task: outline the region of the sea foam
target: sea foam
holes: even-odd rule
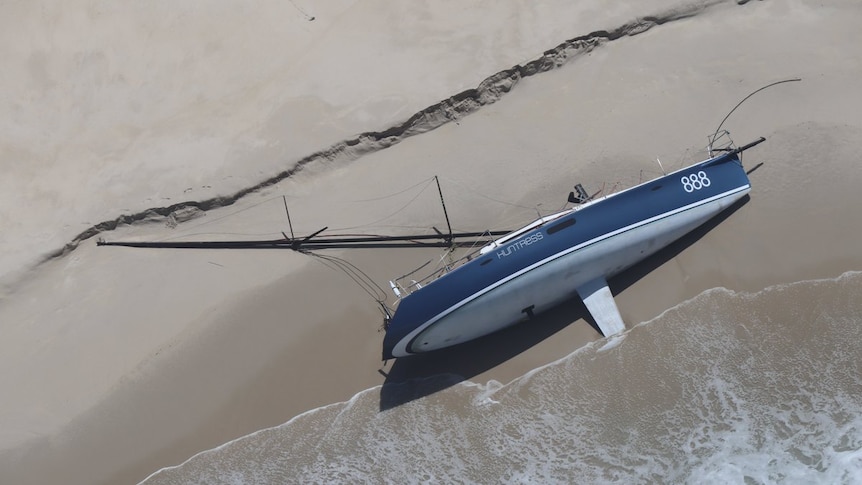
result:
[[[626,332],[624,339],[593,343],[505,385],[493,381],[486,384],[464,383],[380,413],[378,388],[366,390],[347,402],[312,410],[280,426],[255,433],[194,457],[182,465],[154,473],[145,483],[499,482],[514,483],[626,482],[721,483],[850,483],[862,481],[862,316],[862,273],[847,273],[838,278],[774,286],[757,293],[738,293],[722,288],[710,290]]]

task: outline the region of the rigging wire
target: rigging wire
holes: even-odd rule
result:
[[[279,199],[286,203],[285,194],[271,197],[259,202],[220,217],[203,221],[188,228],[188,230],[194,229],[201,226],[211,224],[234,216],[249,210],[273,201]],[[425,186],[420,193],[434,180],[434,177],[430,177],[397,192],[379,197],[366,199],[351,200],[345,201],[353,203],[362,202],[371,202],[391,198],[409,191],[425,183]],[[174,236],[177,237],[186,237],[184,236]],[[411,203],[416,197],[410,201]]]
[[[216,235],[220,234],[233,235],[267,235],[276,233],[258,233],[250,234],[226,232],[211,232],[193,233],[187,232],[197,228],[224,220],[260,206],[274,201],[279,198],[286,204],[285,195],[277,195],[244,208],[235,211],[217,218],[205,220],[198,223],[185,229],[183,233],[162,240],[166,241],[198,235]],[[434,181],[434,177],[430,177],[402,190],[385,196],[375,198],[346,201],[347,202],[369,202],[388,199],[404,193],[424,184],[424,186],[413,198],[400,208],[394,212],[380,219],[361,225],[332,229],[335,230],[344,230],[360,228],[374,225],[391,217],[403,211],[415,201],[428,187]]]
[[[414,203],[419,197],[423,195],[430,185],[435,181],[435,177],[429,177],[402,190],[380,197],[344,201],[355,203],[379,201],[395,197],[420,187],[422,187],[413,197],[394,211],[378,219],[359,225],[333,228],[328,232],[366,228],[372,226],[381,227],[380,223],[404,211]],[[212,232],[189,232],[194,230],[241,214],[247,211],[280,199],[285,202],[284,195],[277,195],[216,218],[205,220],[186,228],[181,234],[177,234],[161,240],[170,241],[198,235],[229,235],[252,236],[277,235],[275,233],[243,233],[210,231]],[[512,203],[491,197],[474,190],[464,184],[451,179],[444,178],[448,181],[468,192],[497,203],[517,208],[534,210],[535,208]],[[410,229],[427,229],[427,226],[392,225],[382,227],[388,227]]]
[[[397,192],[387,195],[379,197],[373,198],[353,200],[345,201],[348,202],[369,202],[388,199],[404,193],[409,191],[423,184],[427,184],[436,178],[432,176],[413,185]]]
[[[444,180],[455,185],[459,186],[463,189],[475,195],[504,205],[525,209],[533,210],[534,207],[517,204],[494,198],[477,191],[453,179],[450,179],[446,177],[443,177]]]
[[[445,177],[440,177],[445,181],[459,187],[466,192],[502,205],[524,210],[529,210],[531,213],[537,210],[537,206],[527,206],[510,202],[492,197],[476,190],[456,180]],[[514,222],[517,224],[518,222],[523,220],[523,216],[511,215],[507,218],[502,220],[498,220],[498,223],[502,223],[503,226],[507,226]]]
[[[213,219],[209,219],[205,220],[186,228],[185,231],[188,231],[226,219],[237,215],[265,204],[273,201],[277,199],[280,199],[284,196],[281,195],[275,196],[230,213]],[[182,233],[165,239],[163,240],[166,241],[187,237],[191,235],[206,234],[223,234],[218,232],[208,233],[198,233],[190,234],[187,232]],[[224,234],[234,234],[236,233],[225,233]]]
[[[405,274],[394,279],[394,281],[399,281],[410,276],[411,276],[425,267],[429,264],[433,262],[433,259],[427,261],[418,267]]]
[[[432,178],[425,180],[425,185],[415,196],[397,210],[381,218],[361,225],[336,228],[332,229],[332,231],[339,231],[362,228],[375,225],[390,218],[399,213],[405,210],[420,196],[425,192],[434,180],[433,176]],[[417,184],[410,188],[416,187],[421,184]],[[371,199],[375,201],[380,199]],[[399,193],[405,192],[403,191]]]
[[[327,262],[333,265],[340,270],[352,280],[369,295],[372,299],[381,304],[386,301],[386,292],[366,273],[352,263],[340,257],[319,254],[311,251],[303,251],[303,253],[318,259],[325,264]]]
[[[258,237],[270,237],[279,238],[283,237],[283,233],[279,232],[253,233],[243,233],[224,231],[218,232],[205,232],[189,233],[173,236],[169,238],[161,239],[160,241],[168,242],[173,240],[195,236],[195,237],[202,236],[211,236],[215,235],[222,236],[235,236]]]

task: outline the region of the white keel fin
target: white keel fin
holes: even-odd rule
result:
[[[604,277],[600,277],[586,283],[577,289],[577,292],[583,301],[605,337],[609,337],[625,331],[625,327],[618,309],[616,305],[611,292]]]

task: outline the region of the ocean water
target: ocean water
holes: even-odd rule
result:
[[[599,341],[508,383],[462,383],[381,413],[379,388],[366,390],[346,402],[312,410],[280,426],[258,432],[197,455],[181,465],[155,472],[145,484],[230,483],[606,483],[862,483],[862,272],[849,272],[835,279],[808,281],[771,287],[757,293],[738,293],[723,288],[709,290],[612,340]],[[416,382],[404,391],[415,392]]]

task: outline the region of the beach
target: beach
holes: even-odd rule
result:
[[[12,67],[0,80],[4,126],[0,140],[0,248],[0,482],[14,483],[282,483],[384,481],[567,482],[577,475],[594,481],[782,481],[853,482],[860,474],[859,396],[862,217],[857,148],[862,140],[861,6],[852,1],[649,2],[533,2],[489,7],[471,3],[300,2],[103,4],[82,0],[43,8],[36,2],[3,6],[3,56]],[[723,124],[739,146],[765,136],[766,140],[742,157],[753,185],[749,199],[610,282],[628,332],[613,346],[584,321],[584,306],[575,300],[544,316],[534,328],[520,326],[442,353],[381,363],[382,315],[376,301],[330,261],[291,251],[157,250],[96,246],[96,240],[171,240],[269,238],[318,232],[406,233],[446,228],[434,177],[438,177],[453,230],[512,228],[561,209],[576,182],[593,191],[618,184],[631,185],[705,158],[706,138],[745,96],[768,84],[787,79],[745,101]],[[388,293],[388,281],[441,256],[437,250],[335,250]],[[547,416],[531,425],[522,416]],[[811,431],[810,442],[793,437]]]

